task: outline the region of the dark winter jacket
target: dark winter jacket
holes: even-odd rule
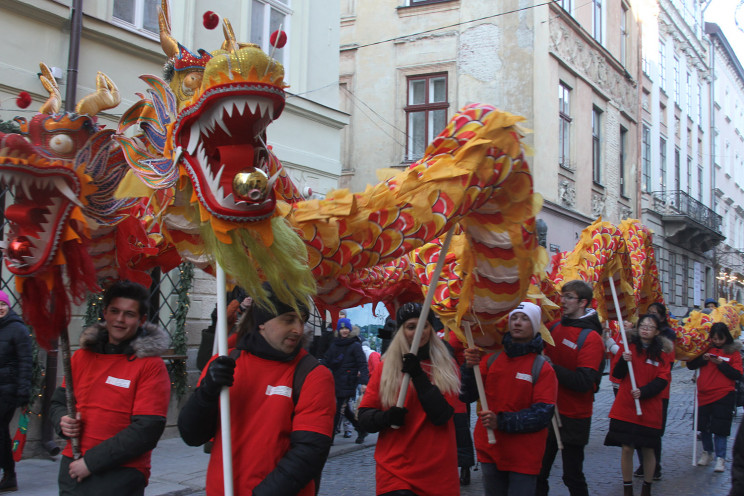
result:
[[[32,356],[31,341],[28,329],[21,318],[10,308],[8,314],[0,320],[0,402],[8,402],[19,406],[27,404],[30,398],[32,367]]]
[[[325,355],[324,360],[325,365],[329,367],[333,374],[335,385],[336,397],[355,397],[357,384],[367,385],[369,378],[367,360],[358,337],[350,335],[345,338],[339,336],[335,338]]]

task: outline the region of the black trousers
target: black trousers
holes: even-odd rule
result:
[[[333,438],[335,438],[336,427],[338,427],[341,419],[342,410],[345,417],[352,425],[357,432],[361,433],[361,429],[352,409],[351,405],[355,398],[353,397],[336,397],[337,405],[334,421],[334,425]]]
[[[3,398],[0,402],[0,421],[2,425],[0,425],[0,466],[5,474],[14,474],[15,463],[13,458],[12,447],[12,435],[10,432],[10,423],[13,417],[15,410],[15,401],[8,401],[8,398]]]
[[[562,480],[568,489],[571,496],[588,496],[588,486],[583,472],[584,452],[585,445],[566,444],[564,441],[564,447],[562,451],[563,473]],[[547,496],[549,489],[548,479],[558,451],[557,441],[554,434],[550,432],[548,439],[540,473],[537,481],[536,496]]]
[[[69,457],[63,456],[60,465],[60,469],[58,477],[59,491],[60,496],[144,496],[146,482],[144,474],[135,468],[127,467],[119,467],[108,470],[100,474],[92,474],[79,483],[69,476],[69,466],[72,461]]]
[[[471,467],[475,465],[474,448],[470,427],[470,404],[467,404],[467,413],[454,413],[453,418],[455,429],[456,441],[459,467]]]

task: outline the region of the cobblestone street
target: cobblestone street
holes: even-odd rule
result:
[[[671,495],[686,496],[698,495],[727,496],[731,485],[730,469],[731,451],[735,434],[742,416],[740,408],[732,428],[732,435],[729,440],[726,472],[714,474],[712,465],[707,467],[692,467],[692,434],[694,387],[691,370],[674,366],[667,430],[663,440],[662,465],[662,480],[654,483],[652,492],[657,495]],[[605,496],[622,496],[622,479],[620,473],[620,449],[602,445],[609,425],[608,415],[614,396],[606,376],[595,399],[595,411],[590,442],[586,449],[585,473],[589,483],[590,494]],[[320,494],[324,496],[368,496],[374,494],[374,446],[361,450],[330,458],[324,471]],[[559,456],[551,474],[551,496],[567,496],[568,492],[560,479],[561,469]],[[481,472],[476,470],[472,475],[472,484],[462,488],[462,496],[483,495]],[[641,480],[635,479],[635,494],[640,493]],[[699,442],[697,450],[698,456],[701,448]]]

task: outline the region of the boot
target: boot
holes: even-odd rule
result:
[[[719,456],[716,460],[716,464],[714,470],[714,472],[718,472],[719,473],[724,472],[725,468],[725,459]]]
[[[642,465],[640,465],[636,470],[634,473],[634,477],[642,478],[644,475],[644,470]]]
[[[355,441],[356,444],[363,444],[367,434],[365,431],[359,430],[358,431],[358,435]]]
[[[10,474],[4,473],[3,477],[0,481],[0,492],[6,492],[17,491],[18,487],[17,488],[16,474],[14,473]]]
[[[623,482],[624,496],[633,496],[633,485],[632,481],[625,481]]]
[[[651,496],[651,485],[653,485],[649,482],[643,482],[641,496]]]
[[[699,459],[697,463],[698,466],[707,466],[714,458],[714,457],[712,452],[704,451]]]
[[[470,467],[461,467],[460,474],[460,485],[465,486],[469,485],[471,480]]]

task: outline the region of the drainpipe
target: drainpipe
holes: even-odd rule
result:
[[[65,98],[65,110],[69,112],[74,111],[74,107],[76,103],[76,93],[79,58],[80,41],[82,29],[82,0],[73,0],[71,7],[70,24],[70,35],[67,76],[67,82]]]
[[[638,119],[637,130],[636,173],[637,177],[636,184],[636,207],[637,217],[643,224],[642,209],[642,169],[643,165],[642,158],[643,118],[643,68],[642,63],[643,53],[642,22],[638,22],[638,29],[637,60],[637,112]]]

